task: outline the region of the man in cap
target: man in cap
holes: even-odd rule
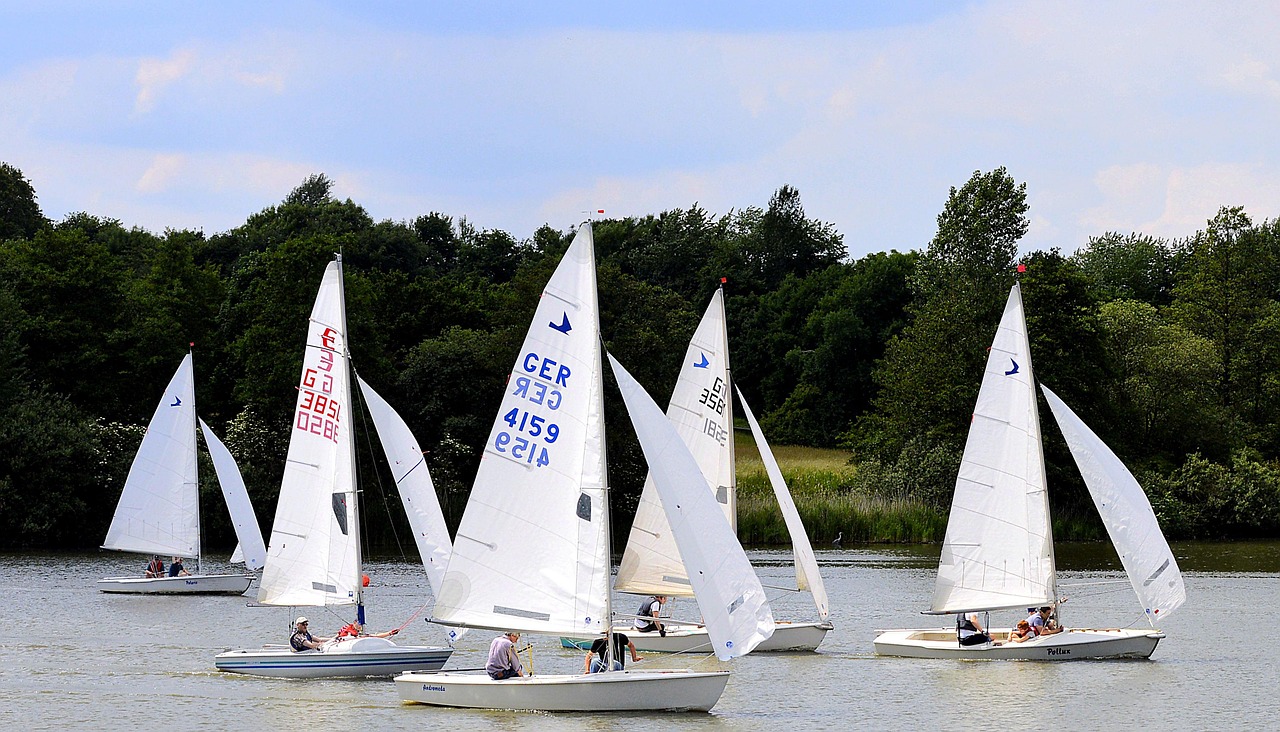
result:
[[[295,628],[290,640],[290,645],[293,650],[299,652],[307,650],[318,649],[326,642],[330,640],[329,638],[317,637],[310,634],[308,630],[308,618],[301,616],[296,619],[294,626]]]

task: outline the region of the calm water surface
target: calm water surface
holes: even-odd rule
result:
[[[324,610],[249,607],[246,598],[127,597],[99,594],[92,585],[100,576],[141,573],[143,559],[112,554],[0,555],[0,588],[12,630],[0,644],[0,729],[184,730],[188,729],[547,730],[916,730],[1273,729],[1280,725],[1280,672],[1277,668],[1276,600],[1280,598],[1280,543],[1178,544],[1174,550],[1186,576],[1189,600],[1162,628],[1169,634],[1149,661],[1042,663],[929,661],[875,657],[871,643],[877,628],[928,627],[939,621],[918,615],[930,600],[938,547],[857,548],[819,553],[836,628],[817,654],[756,654],[731,662],[651,656],[643,664],[728,668],[733,672],[726,692],[711,714],[563,715],[445,710],[401,704],[390,681],[289,681],[221,674],[213,668],[213,655],[225,649],[286,641],[290,618],[304,612],[322,634],[332,634],[348,617]],[[1070,599],[1062,610],[1068,624],[1107,627],[1141,624],[1140,610],[1108,545],[1059,545],[1060,581]],[[371,563],[370,629],[400,626],[428,601],[427,584],[420,567],[398,560]],[[535,672],[578,672],[583,656],[561,649],[556,638],[533,637]],[[785,584],[789,552],[749,552],[766,584]],[[460,643],[450,667],[481,665],[492,633],[473,632]],[[776,618],[810,619],[806,598],[773,591]],[[418,620],[410,622],[399,638],[412,643],[443,644],[443,631]],[[992,624],[1007,625],[1016,616],[993,614]],[[617,600],[628,613],[637,601],[628,595]],[[696,615],[687,600],[676,615]],[[206,571],[228,568],[207,560]]]

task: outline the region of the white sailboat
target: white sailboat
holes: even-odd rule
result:
[[[123,594],[243,594],[252,582],[253,574],[204,574],[202,570],[197,459],[197,431],[202,428],[234,526],[242,544],[262,546],[262,538],[238,468],[227,449],[198,417],[195,409],[193,359],[189,352],[178,367],[157,407],[132,464],[102,548],[120,551],[196,560],[196,572],[184,576],[103,578],[96,585],[101,592]]]
[[[261,604],[283,606],[354,606],[358,621],[364,622],[359,513],[356,491],[355,458],[349,358],[341,256],[327,266],[311,315],[287,460],[258,598]],[[386,638],[363,637],[327,643],[322,649],[295,652],[288,645],[229,651],[217,655],[214,662],[219,670],[265,676],[305,678],[383,676],[411,669],[440,668],[453,651],[445,647],[401,646]]]
[[[1014,284],[989,355],[957,481],[930,614],[944,614],[1054,606],[1057,600],[1056,576],[1038,411],[1020,288]],[[1185,592],[1179,570],[1142,489],[1110,450],[1048,390],[1044,390],[1143,606],[1151,628],[1069,629],[1025,642],[960,646],[955,628],[883,631],[873,642],[878,654],[930,658],[1057,660],[1103,658],[1149,657],[1164,634],[1153,625],[1183,603]],[[997,642],[1007,630],[989,631]]]
[[[693,335],[666,414],[694,457],[721,508],[725,522],[736,532],[737,501],[733,432],[733,409],[723,291],[718,289]],[[671,531],[652,479],[645,483],[615,584],[617,590],[632,594],[686,597],[693,595],[689,574]],[[815,622],[778,622],[771,637],[756,647],[756,651],[814,651],[833,627],[830,622],[827,597],[809,539],[770,448],[740,390],[738,394],[792,539],[797,590],[810,593],[820,619]],[[626,622],[615,629],[628,634],[639,650],[654,652],[685,652],[709,649],[708,635],[701,623],[683,623],[666,619],[665,634],[637,632]],[[584,641],[565,638],[564,644],[581,646]]]
[[[547,284],[509,381],[458,532],[432,620],[443,624],[561,636],[603,635],[610,624],[609,516],[603,414],[603,381],[592,230],[584,223]],[[647,400],[658,420],[644,414],[646,395],[616,363],[615,371],[642,444],[664,497],[682,549],[699,570],[695,587],[718,657],[726,659],[748,652],[772,632],[772,620],[764,592],[726,522],[706,520],[721,515],[704,484],[695,462],[651,400]],[[728,673],[683,670],[625,671],[590,674],[544,675],[496,681],[481,673],[406,673],[396,678],[397,692],[406,701],[450,707],[557,711],[710,710],[727,684]]]

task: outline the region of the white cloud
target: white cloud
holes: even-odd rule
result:
[[[135,79],[138,90],[135,102],[135,113],[144,114],[153,111],[158,96],[167,87],[187,76],[191,71],[196,59],[195,51],[188,49],[176,50],[168,59],[144,58],[139,60]]]

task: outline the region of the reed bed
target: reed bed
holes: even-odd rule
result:
[[[945,534],[946,515],[920,501],[871,495],[855,490],[856,467],[849,463],[850,454],[840,450],[791,446],[775,446],[773,450],[811,541],[818,547],[827,546],[840,534],[844,543],[917,543],[940,542]],[[758,452],[750,438],[738,433],[735,443],[738,484],[738,536],[745,545],[790,544],[790,538]]]

